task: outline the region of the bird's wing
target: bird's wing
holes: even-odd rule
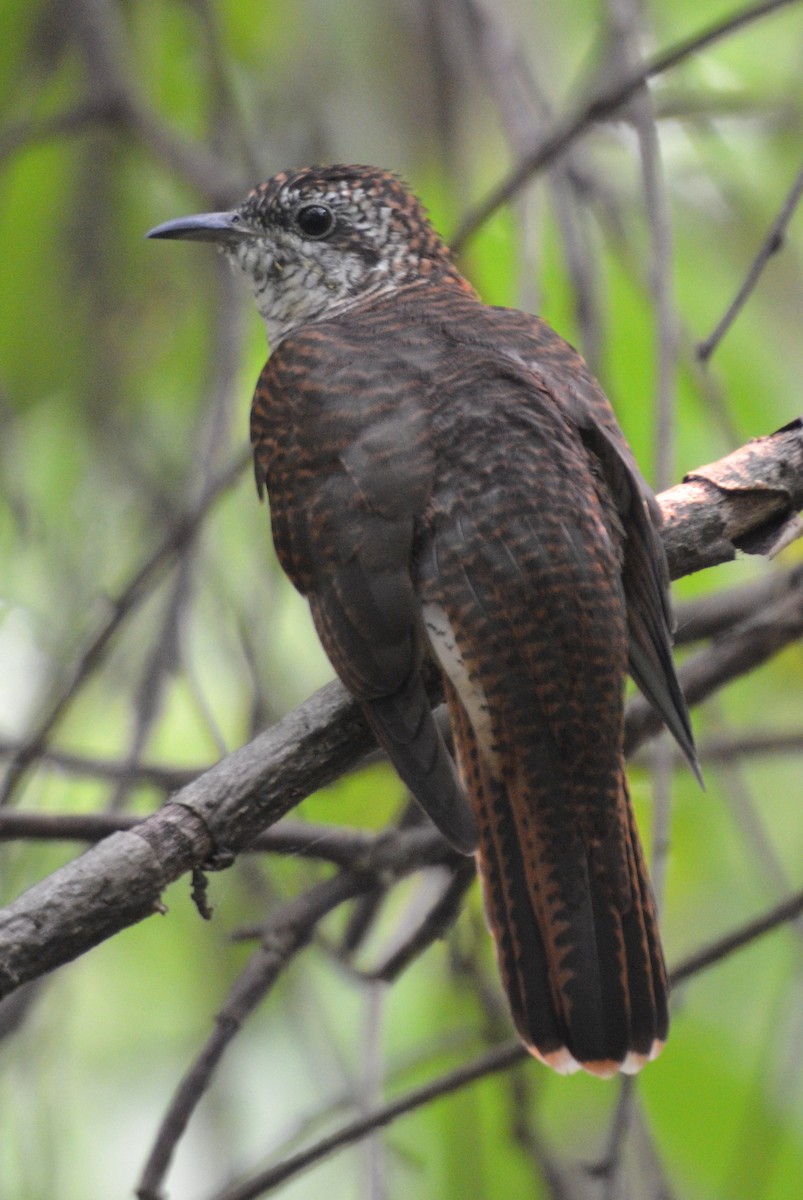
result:
[[[655,917],[630,807],[622,758],[623,682],[627,666],[628,629],[620,571],[620,531],[610,527],[589,454],[572,426],[546,393],[504,370],[493,372],[486,360],[484,379],[497,398],[451,427],[449,441],[472,467],[458,476],[449,468],[438,477],[417,569],[428,633],[450,683],[447,694],[461,769],[478,819],[480,864],[488,912],[517,1025],[528,1046],[560,1071],[581,1065],[598,1074],[637,1069],[656,1050],[666,1033],[666,994]]]
[[[599,464],[624,530],[622,581],[627,601],[629,636],[629,670],[636,684],[656,709],[675,738],[700,783],[702,779],[687,704],[676,673],[671,647],[673,623],[668,594],[669,577],[664,550],[659,534],[660,511],[644,481],[622,453],[621,447],[605,428],[591,420],[579,428],[584,442]]]
[[[602,481],[604,498],[613,502],[612,518],[619,523],[623,532],[621,577],[627,601],[629,633],[629,670],[636,683],[661,716],[684,753],[697,778],[701,778],[686,701],[676,675],[671,648],[673,623],[668,594],[669,578],[664,549],[659,534],[662,515],[651,490],[641,474],[607,397],[587,368],[581,356],[543,321],[514,310],[486,308],[472,324],[450,325],[450,334],[456,338],[476,344],[487,340],[488,352],[508,359],[510,369],[530,378],[531,386],[558,406],[578,432]]]
[[[476,847],[475,825],[448,752],[433,718],[420,672],[425,649],[419,604],[410,575],[414,528],[427,503],[431,481],[431,451],[427,445],[424,415],[411,390],[398,390],[393,376],[364,374],[365,351],[343,352],[343,332],[322,325],[282,344],[261,375],[252,410],[252,433],[258,476],[267,484],[277,554],[294,584],[308,597],[315,625],[326,652],[343,683],[360,702],[376,736],[411,792],[455,847],[469,853]]]

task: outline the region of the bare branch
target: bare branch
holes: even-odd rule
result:
[[[507,1069],[511,1066],[526,1059],[528,1053],[519,1042],[503,1044],[469,1063],[443,1075],[435,1081],[407,1093],[396,1101],[386,1104],[343,1126],[333,1134],[238,1186],[223,1189],[212,1200],[251,1200],[270,1191],[286,1180],[345,1146],[353,1144],[374,1130],[385,1126],[397,1118],[490,1075]]]
[[[803,167],[801,167],[789,192],[765,239],[756,255],[738,292],[712,333],[698,345],[696,350],[697,356],[702,362],[707,362],[717,348],[752,292],[770,258],[781,249],[786,229],[803,195]]]
[[[115,759],[97,757],[53,749],[45,749],[37,757],[37,764],[65,775],[90,778],[113,782],[129,777],[132,781],[170,792],[182,787],[208,768],[209,763],[193,768],[181,768],[150,762],[140,762],[131,770],[128,764]],[[0,736],[0,758],[16,758],[28,742]],[[0,809],[0,828],[2,824],[3,813]]]
[[[672,68],[709,45],[792,3],[797,0],[763,0],[737,12],[642,63],[598,93],[572,116],[558,122],[546,135],[537,149],[516,166],[510,174],[466,218],[450,242],[455,253],[460,253],[468,240],[497,209],[512,198],[534,173],[553,161],[575,140],[597,122],[610,116],[635,94],[646,81]]]
[[[689,705],[694,706],[732,680],[753,670],[789,644],[803,636],[803,585],[724,635],[712,645],[681,665],[678,674]],[[661,719],[647,701],[638,695],[628,704],[624,752],[629,755],[649,737],[659,732],[663,727]]]
[[[258,1003],[263,999],[291,958],[307,944],[319,922],[337,906],[373,888],[378,875],[400,877],[419,867],[416,856],[399,850],[399,838],[404,839],[404,834],[398,833],[388,839],[374,838],[372,852],[362,854],[355,860],[357,865],[318,885],[286,904],[267,921],[261,932],[261,944],[236,982],[216,1019],[214,1030],[182,1081],[162,1123],[136,1193],[140,1200],[159,1200],[161,1182],[169,1166],[174,1150],[193,1112],[209,1085],[212,1075],[228,1046]]]
[[[491,1074],[502,1071],[527,1060],[527,1051],[519,1042],[507,1042],[468,1064],[446,1073],[439,1078],[342,1126],[339,1130],[241,1184],[221,1190],[212,1200],[254,1200],[338,1150],[355,1142],[376,1129],[384,1127],[400,1117],[433,1100],[469,1085]],[[757,918],[748,922],[680,963],[669,974],[674,987],[686,981],[775,928],[794,919],[803,912],[803,890]]]
[[[676,647],[718,636],[752,616],[790,591],[800,587],[803,582],[803,565],[798,564],[786,570],[777,570],[758,580],[696,598],[675,606],[674,612],[677,624],[674,640]]]
[[[135,135],[158,157],[179,175],[193,184],[213,203],[225,204],[242,191],[244,184],[242,176],[224,160],[204,147],[184,140],[171,129],[144,99],[129,68],[130,59],[121,15],[116,7],[98,0],[69,0],[72,31],[85,61],[87,83],[90,93],[89,107]]]
[[[670,977],[672,985],[676,986],[741,949],[778,926],[792,921],[803,913],[803,891],[800,891],[772,908],[763,915],[748,922],[685,959],[672,970]]]
[[[308,942],[317,923],[336,907],[372,884],[371,876],[350,871],[319,884],[287,904],[272,919],[265,931],[261,945],[237,980],[216,1019],[214,1031],[181,1082],[161,1125],[136,1191],[139,1200],[161,1200],[160,1184],[168,1168],[174,1152],[191,1116],[209,1085],[212,1076],[226,1049],[256,1006],[265,996],[291,958]]]
[[[237,481],[250,459],[250,454],[242,454],[207,485],[193,509],[179,518],[155,550],[137,570],[110,605],[110,614],[87,644],[69,678],[49,705],[44,715],[10,762],[0,795],[0,806],[8,803],[24,772],[42,751],[49,735],[85,683],[99,666],[123,621],[150,593],[176,558],[196,535],[207,513],[217,499]]]
[[[160,893],[170,883],[220,850],[240,851],[308,794],[339,777],[373,747],[372,738],[355,702],[334,682],[263,734],[229,756],[178,792],[171,802],[132,830],[115,834],[31,889],[0,913],[0,995],[73,958],[114,933],[160,910]],[[749,535],[758,540],[803,503],[803,435],[799,421],[776,434],[753,443],[690,477],[690,481],[661,495],[661,505],[668,518],[664,529],[673,575],[726,560]],[[763,660],[801,633],[803,597],[795,592],[777,609],[769,610],[684,668],[691,703]],[[628,744],[632,749],[660,724],[636,703],[628,725]]]
[[[735,558],[737,551],[771,556],[802,531],[796,515],[803,506],[803,420],[798,418],[769,436],[754,440],[715,463],[695,470],[686,475],[683,483],[661,494],[659,500],[664,519],[662,535],[673,579]]]
[[[415,861],[416,866],[453,865],[466,860],[450,848],[430,824],[407,830],[386,830],[376,835],[359,829],[284,819],[278,826],[265,830],[254,838],[242,853],[269,853],[313,859],[345,867],[376,858],[379,853],[392,864],[397,859]],[[0,811],[0,842],[13,840],[98,842],[116,832],[132,830],[149,818],[117,813],[57,814],[15,810]]]
[[[456,857],[453,874],[446,888],[418,926],[402,946],[390,955],[387,960],[368,974],[370,979],[392,983],[414,959],[418,957],[435,941],[443,937],[459,914],[465,894],[475,878],[475,865],[473,859]]]
[[[709,736],[697,744],[698,758],[702,766],[726,764],[738,759],[765,756],[800,755],[803,751],[803,729],[786,733],[769,732],[739,732]],[[687,764],[684,755],[672,749],[672,763],[674,769],[687,770]],[[643,767],[650,764],[646,753],[639,751],[630,756],[630,761]]]
[[[720,735],[707,738],[698,747],[700,761],[706,763],[728,763],[739,758],[764,755],[773,756],[786,754],[797,755],[803,753],[803,730],[789,733],[768,732],[764,733],[735,733],[731,735]]]

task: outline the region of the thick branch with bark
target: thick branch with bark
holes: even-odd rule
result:
[[[738,551],[772,557],[802,533],[803,527],[798,514],[803,506],[803,419],[798,418],[769,436],[756,439],[715,463],[701,467],[687,474],[683,483],[661,494],[660,502],[664,520],[663,536],[672,578],[678,578],[733,559]]]
[[[508,1041],[394,1100],[343,1124],[340,1128],[245,1181],[223,1189],[215,1195],[214,1200],[255,1200],[335,1152],[357,1141],[372,1129],[384,1127],[431,1101],[471,1085],[491,1074],[506,1070],[528,1059],[527,1049],[518,1041]],[[675,966],[670,975],[673,986],[680,985],[761,937],[798,917],[803,911],[803,893],[798,892],[760,915],[699,950]],[[158,1193],[139,1189],[140,1200],[152,1200]]]
[[[358,764],[374,743],[358,708],[337,682],[326,686],[280,722],[179,790],[165,806],[132,829],[115,833],[29,890],[0,913],[0,996],[10,994],[20,985],[72,959],[131,924],[162,910],[160,895],[168,884],[222,852],[239,852],[307,796]],[[733,558],[738,549],[769,554],[796,529],[796,512],[803,506],[803,422],[796,420],[772,435],[753,442],[714,464],[691,473],[683,483],[658,497],[665,516],[664,537],[673,578]],[[757,662],[742,646],[742,658],[735,647],[726,662],[704,662],[691,699],[698,698]],[[799,593],[793,594],[792,609],[762,643],[764,658],[801,633]],[[653,728],[637,706],[627,733],[631,745],[637,744]]]

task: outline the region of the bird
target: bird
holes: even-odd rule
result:
[[[413,193],[394,173],[370,166],[334,164],[282,172],[254,188],[234,209],[169,220],[148,232],[150,238],[210,241],[246,276],[266,328],[270,355],[255,387],[250,426],[257,489],[268,498],[273,539],[280,565],[310,605],[315,628],[331,663],[412,795],[457,851],[475,856],[500,972],[517,1034],[532,1055],[564,1075],[581,1069],[601,1078],[634,1073],[659,1054],[668,1036],[668,985],[654,901],[623,766],[624,689],[627,672],[658,712],[700,777],[688,710],[673,662],[667,564],[660,537],[660,511],[602,390],[577,351],[536,315],[483,303]],[[431,710],[424,679],[430,661],[442,677],[455,758]]]

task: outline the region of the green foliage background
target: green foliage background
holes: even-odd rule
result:
[[[613,5],[593,0],[495,4],[297,0],[75,0],[4,3],[0,33],[0,538],[0,737],[6,755],[41,718],[125,584],[202,487],[245,446],[251,389],[265,356],[264,334],[239,283],[208,249],[144,243],[144,230],[168,217],[229,204],[246,183],[315,160],[373,162],[396,169],[421,193],[446,236],[514,161],[499,103],[500,63],[471,40],[478,10],[526,64],[554,113],[564,113],[602,81]],[[170,912],[128,931],[46,981],[0,1048],[0,1194],[8,1200],[109,1200],[130,1195],[164,1108],[248,954],[229,934],[327,871],[303,860],[252,859],[212,879],[213,924],[198,921],[185,880],[164,898]],[[800,217],[706,372],[694,363],[693,344],[711,331],[736,290],[800,166],[803,14],[798,3],[701,53],[657,81],[653,92],[673,235],[671,267],[680,332],[674,478],[797,416],[803,363],[803,234]],[[50,745],[87,759],[81,772],[41,759],[16,798],[21,807],[53,813],[104,810],[115,789],[91,764],[128,758],[145,704],[154,707],[138,757],[173,768],[200,767],[235,748],[330,677],[302,602],[277,571],[266,518],[247,472],[214,506],[180,578],[171,569],[129,620],[57,726]],[[359,985],[320,943],[307,950],[237,1039],[189,1130],[168,1185],[171,1197],[209,1197],[222,1182],[322,1131],[361,1106],[431,1078],[509,1035],[475,888],[452,936],[419,959],[392,989]],[[638,1080],[639,1113],[672,1195],[698,1200],[785,1200],[803,1191],[803,979],[800,924],[766,938],[679,989],[670,1047]],[[649,289],[650,234],[633,128],[617,121],[593,129],[572,150],[574,168],[594,183],[581,204],[544,175],[470,242],[461,264],[489,302],[533,306],[581,349],[589,327],[599,335],[595,366],[648,475],[655,458],[656,316]],[[654,1196],[656,1167],[634,1126],[613,1184],[583,1170],[605,1157],[620,1085],[555,1077],[531,1063],[442,1100],[392,1126],[373,1147],[347,1150],[283,1188],[287,1197],[405,1196]],[[663,927],[670,964],[802,885],[801,755],[708,764],[704,796],[683,770],[675,776]],[[801,731],[803,654],[798,644],[696,713],[697,734]],[[303,819],[382,829],[404,802],[396,777],[384,765],[370,767],[302,804]],[[731,11],[726,3],[649,3],[637,18],[645,49],[665,46]],[[7,843],[0,854],[4,903],[77,852],[68,844]],[[743,561],[683,582],[681,596],[732,585],[801,560],[794,546],[775,564]],[[397,889],[359,963],[371,964],[417,900],[420,880]],[[593,283],[592,323],[579,318],[579,290],[564,236],[570,215]],[[522,1117],[566,1172],[561,1194],[515,1129]],[[651,775],[640,765],[631,774],[645,841],[651,833]],[[160,788],[138,783],[123,798],[127,810],[145,814],[164,798]],[[369,1154],[382,1161],[386,1192],[369,1189]],[[381,1060],[378,1085],[369,1079],[369,1047]],[[339,913],[325,925],[331,943],[346,920]]]

